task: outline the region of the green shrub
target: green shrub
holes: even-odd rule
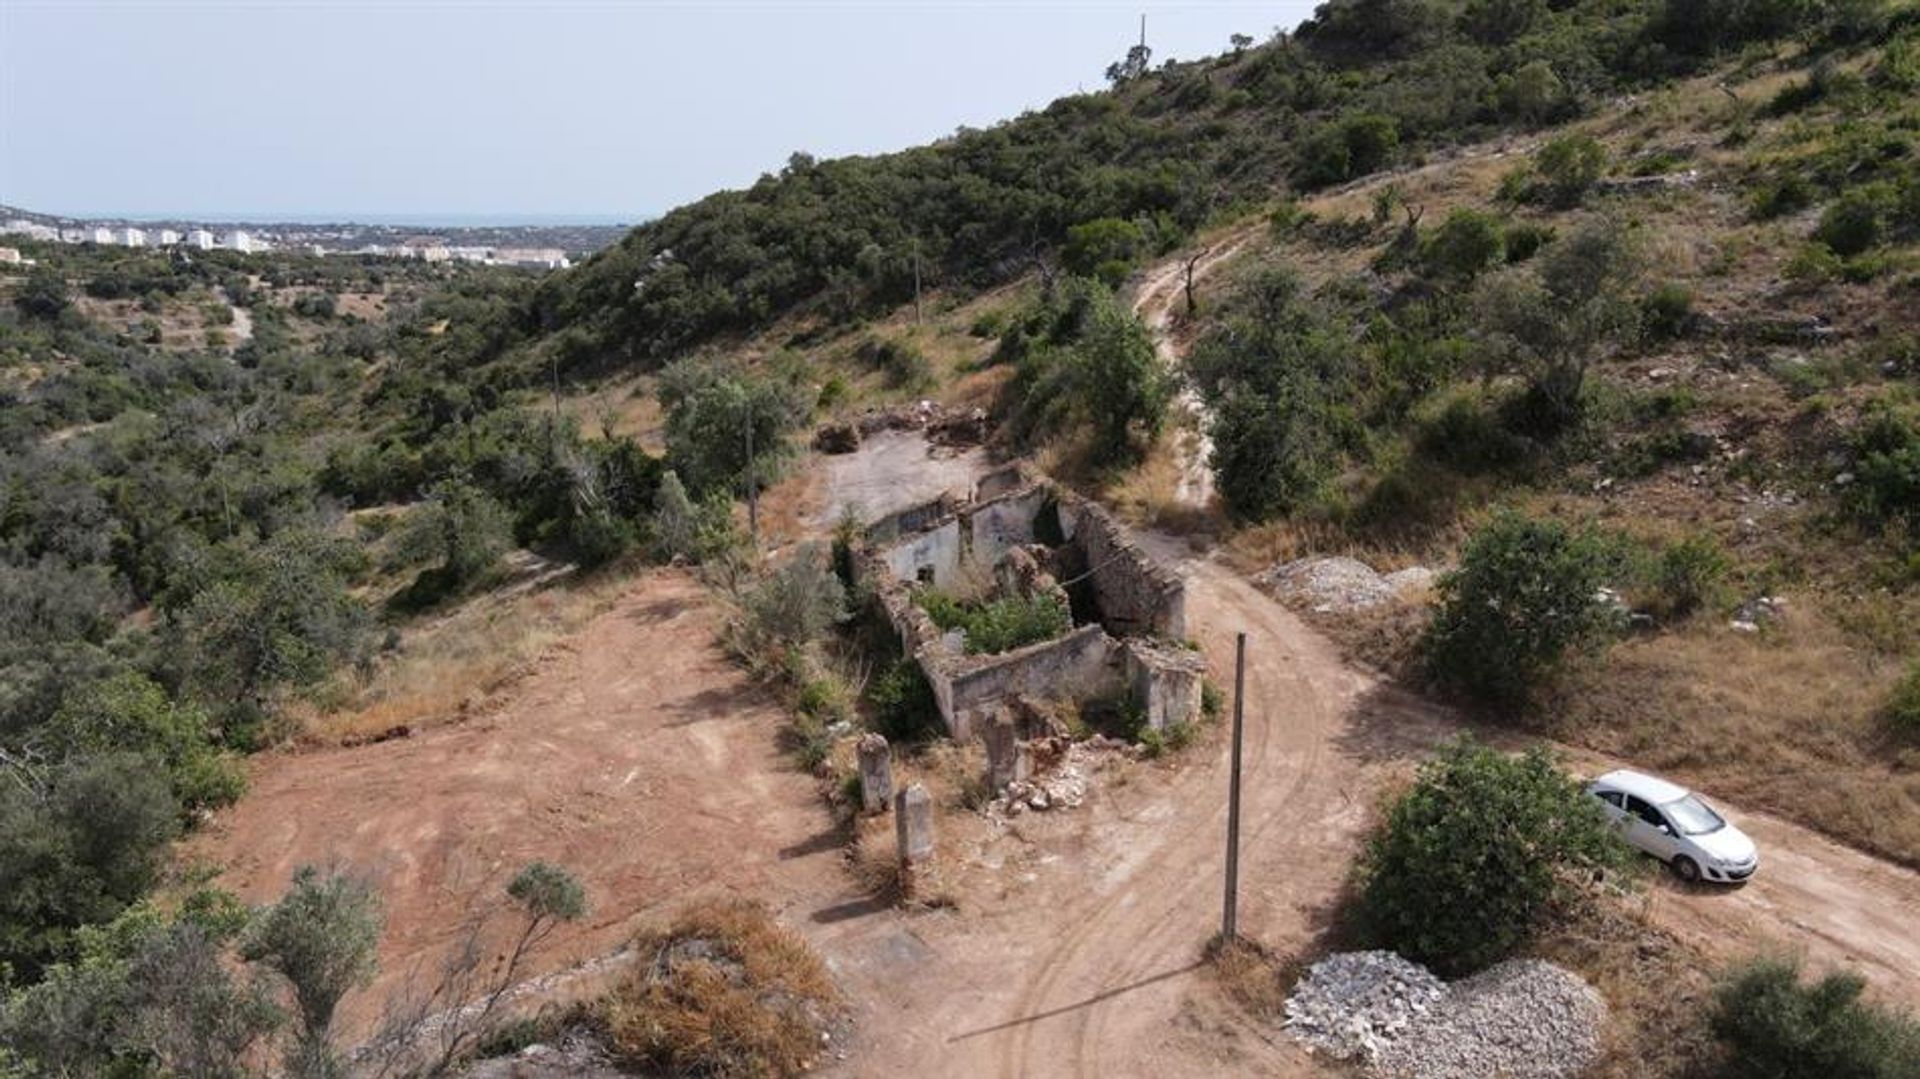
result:
[[[1511,265],[1524,262],[1531,258],[1542,248],[1553,241],[1557,231],[1550,226],[1533,222],[1519,221],[1508,224],[1504,237],[1504,250],[1507,263]]]
[[[1684,617],[1719,602],[1724,597],[1726,577],[1731,567],[1729,557],[1710,535],[1700,534],[1667,546],[1659,553],[1649,574],[1650,596],[1649,606],[1670,617]]]
[[[1597,595],[1619,567],[1618,551],[1593,530],[1572,530],[1554,521],[1528,518],[1510,511],[1499,514],[1471,536],[1458,568],[1438,581],[1439,607],[1425,642],[1428,663],[1435,679],[1450,689],[1502,706],[1520,705],[1534,689],[1554,673],[1568,652],[1602,637],[1615,624],[1616,612]]]
[[[1143,236],[1140,228],[1133,222],[1115,218],[1101,218],[1070,227],[1061,255],[1062,264],[1068,272],[1079,276],[1099,279],[1109,287],[1117,287],[1126,277],[1143,248]]]
[[[1692,290],[1681,284],[1670,282],[1659,286],[1643,303],[1642,325],[1652,335],[1658,338],[1677,338],[1685,335],[1692,326],[1694,294]]]
[[[1455,208],[1445,221],[1422,240],[1420,254],[1422,265],[1427,275],[1459,283],[1469,282],[1481,272],[1505,260],[1505,238],[1498,219],[1491,215],[1468,208]]]
[[[996,654],[1063,635],[1073,627],[1070,612],[1059,601],[1044,595],[999,597],[984,601],[962,601],[933,589],[921,589],[914,598],[940,629],[964,631],[967,652],[971,654]]]
[[[1882,709],[1882,717],[1890,728],[1899,736],[1912,741],[1920,741],[1920,660],[1909,664],[1905,672],[1895,685]]]
[[[1920,414],[1879,401],[1869,410],[1852,440],[1857,478],[1853,497],[1857,510],[1870,519],[1883,522],[1903,519],[1911,525],[1920,523]]]
[[[1582,880],[1632,864],[1594,801],[1538,748],[1516,758],[1463,738],[1422,766],[1416,783],[1387,807],[1384,821],[1370,838],[1360,864],[1360,912],[1364,928],[1382,944],[1447,976],[1465,974],[1504,958],[1524,946],[1547,911],[1578,900]]]
[[[1814,242],[1803,245],[1782,269],[1783,277],[1788,281],[1801,286],[1812,287],[1828,283],[1839,277],[1843,268],[1842,260],[1823,243]]]
[[[875,337],[864,340],[856,351],[862,362],[882,372],[890,385],[897,388],[920,387],[930,384],[933,379],[932,365],[922,351],[911,342]]]
[[[806,545],[755,581],[741,596],[742,623],[750,648],[798,649],[820,638],[827,630],[847,617],[845,589],[815,546]]]
[[[1890,200],[1888,191],[1875,185],[1852,189],[1844,193],[1823,212],[1813,237],[1841,257],[1851,257],[1869,250],[1881,241],[1885,218]]]
[[[1760,220],[1772,219],[1801,211],[1812,205],[1817,193],[1812,184],[1798,174],[1790,174],[1759,186],[1752,192],[1751,205],[1753,215]]]
[[[917,662],[904,656],[882,669],[868,681],[867,698],[871,707],[873,728],[893,742],[923,742],[939,735],[943,728],[934,694]]]
[[[1605,148],[1591,136],[1570,134],[1553,138],[1533,155],[1533,167],[1543,185],[1543,195],[1553,206],[1566,207],[1577,206],[1597,182],[1605,170],[1608,159]]]
[[[1797,960],[1761,959],[1737,967],[1716,992],[1711,1027],[1729,1050],[1721,1074],[1749,1079],[1799,1079],[1816,1076],[1856,1079],[1913,1079],[1920,1076],[1920,1025],[1908,1017],[1862,999],[1866,980],[1852,972],[1832,972],[1811,983],[1802,983]]]

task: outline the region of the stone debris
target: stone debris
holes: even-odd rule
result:
[[[1780,596],[1760,596],[1740,604],[1729,623],[1729,628],[1740,633],[1757,633],[1762,627],[1778,620],[1783,614],[1787,606],[1787,598]]]
[[[1413,567],[1383,576],[1364,563],[1352,558],[1333,556],[1300,559],[1280,565],[1263,575],[1263,582],[1278,594],[1308,604],[1315,613],[1343,613],[1368,609],[1390,601],[1407,592],[1431,583],[1434,573],[1425,567]]]
[[[1044,811],[1076,808],[1082,804],[1090,787],[1092,774],[1115,757],[1129,755],[1132,746],[1100,735],[1080,742],[1054,737],[1034,739],[1027,744],[1031,752],[1032,774],[1007,784],[983,809],[988,818],[1002,823],[1029,811]]]
[[[1476,1079],[1494,1075],[1517,1079],[1562,1079],[1582,1074],[1599,1056],[1607,1008],[1600,994],[1577,975],[1541,960],[1510,960],[1455,983],[1397,1038],[1386,1045],[1375,1060],[1371,1071],[1382,1079]]]
[[[1376,1079],[1475,1079],[1496,1075],[1513,1079],[1561,1079],[1581,1074],[1599,1055],[1606,1014],[1605,1001],[1587,982],[1558,966],[1539,960],[1510,960],[1448,986],[1425,968],[1388,951],[1337,953],[1313,965],[1286,1002],[1285,1028],[1312,1051],[1363,1064]]]
[[[1399,1036],[1446,992],[1444,984],[1428,970],[1387,950],[1337,953],[1312,965],[1285,1003],[1285,1027],[1304,1045],[1342,1060],[1374,1061],[1391,1040]]]

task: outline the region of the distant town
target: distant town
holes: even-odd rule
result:
[[[195,251],[225,250],[247,254],[275,251],[324,256],[375,256],[418,259],[429,262],[465,262],[544,269],[566,268],[575,260],[616,242],[630,227],[625,225],[507,225],[436,228],[400,225],[343,223],[313,224],[264,222],[218,225],[192,221],[133,221],[122,219],[75,219],[0,206],[0,236],[45,242]]]

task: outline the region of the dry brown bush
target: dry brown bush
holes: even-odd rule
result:
[[[635,941],[636,964],[602,1002],[601,1013],[612,1049],[631,1063],[670,1074],[755,1077],[791,1076],[809,1069],[821,1051],[824,1039],[839,1014],[839,997],[821,960],[800,936],[776,922],[764,905],[745,901],[707,903],[687,910],[667,930],[647,932]]]

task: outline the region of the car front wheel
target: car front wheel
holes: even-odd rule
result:
[[[1701,876],[1700,868],[1696,862],[1687,856],[1682,855],[1677,857],[1671,862],[1671,867],[1676,876],[1685,882],[1692,883],[1699,881]]]

